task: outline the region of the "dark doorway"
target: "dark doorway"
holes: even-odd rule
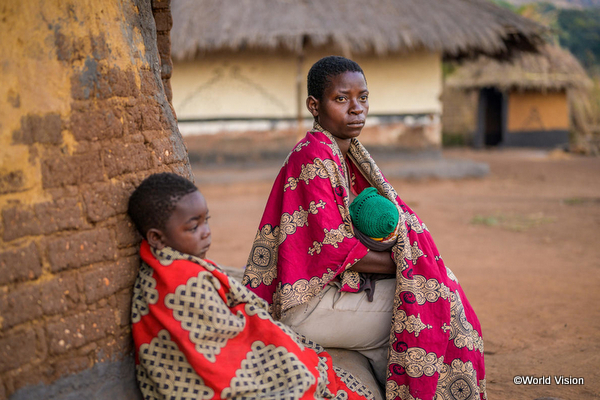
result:
[[[476,147],[491,146],[501,145],[503,141],[504,123],[504,114],[503,109],[505,105],[503,93],[494,88],[485,88],[480,91],[478,115],[478,131],[475,140]]]
[[[484,89],[485,96],[487,96],[487,106],[485,112],[485,146],[495,146],[501,143],[502,139],[502,112],[503,98],[502,93],[493,88],[491,89]]]

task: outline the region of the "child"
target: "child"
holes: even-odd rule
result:
[[[268,302],[273,316],[327,348],[342,348],[358,351],[369,359],[379,382],[386,388],[386,398],[453,398],[478,399],[486,397],[483,343],[479,322],[455,276],[445,265],[426,226],[402,200],[358,139],[365,124],[369,108],[369,92],[364,72],[356,62],[336,55],[319,59],[309,70],[307,82],[308,95],[306,106],[314,118],[313,128],[293,149],[278,174],[264,211],[246,267],[243,283]],[[372,251],[356,236],[360,229],[352,229],[351,199],[372,187],[390,201],[399,212],[398,225],[391,249]],[[395,279],[378,280],[373,302],[365,301],[366,294],[361,289],[361,274],[394,274]]]
[[[299,335],[270,317],[266,303],[220,269],[218,265],[205,258],[211,242],[208,207],[205,199],[191,181],[171,173],[160,173],[146,178],[130,197],[128,212],[143,238],[140,250],[142,262],[134,290],[132,304],[132,331],[136,352],[136,372],[139,385],[145,399],[175,398],[180,399],[263,398],[297,399],[326,397],[358,399],[372,398],[371,391],[348,373],[332,366],[330,356],[318,345]]]

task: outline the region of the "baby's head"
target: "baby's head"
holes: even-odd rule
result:
[[[211,233],[208,223],[209,215],[206,201],[193,183],[178,175],[171,173],[161,173],[151,175],[144,180],[132,194],[129,200],[128,213],[140,233],[152,247],[159,250],[167,246],[184,253],[199,257],[204,258],[211,243]]]
[[[353,201],[349,206],[351,218],[355,228],[365,235],[376,240],[384,240],[390,235],[394,233],[399,219],[399,212],[395,205],[388,199],[378,193],[377,188],[370,187],[363,190]]]

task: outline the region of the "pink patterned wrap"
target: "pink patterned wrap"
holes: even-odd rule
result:
[[[317,125],[290,153],[274,183],[249,258],[243,283],[269,303],[271,313],[276,320],[288,309],[308,301],[336,277],[342,280],[344,291],[358,291],[359,274],[347,270],[369,251],[354,235],[349,213],[349,184],[357,194],[371,185],[394,203],[399,211],[398,240],[391,254],[397,266],[397,283],[390,337],[386,399],[420,399],[461,400],[486,398],[483,347],[480,324],[454,274],[445,265],[426,226],[400,198],[381,172],[367,151],[356,139],[352,139],[347,161],[344,159],[332,135]],[[346,179],[344,163],[348,165],[350,179]]]

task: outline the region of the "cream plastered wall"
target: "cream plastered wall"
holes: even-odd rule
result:
[[[508,131],[529,131],[552,130],[565,130],[569,129],[569,114],[567,97],[566,93],[563,91],[546,93],[534,92],[511,92],[509,99],[508,110]]]
[[[211,53],[196,61],[190,62],[175,62],[171,80],[173,92],[173,104],[180,121],[227,118],[295,118],[297,114],[297,78],[298,62],[296,56],[286,53],[255,53],[248,52],[232,53]],[[420,52],[411,54],[380,57],[353,57],[364,70],[370,93],[370,113],[381,115],[423,114],[440,114],[442,108],[440,98],[442,87],[441,54]],[[312,64],[320,58],[332,53],[308,51],[302,65],[302,104],[306,98],[306,76]],[[303,103],[304,118],[310,116]]]

